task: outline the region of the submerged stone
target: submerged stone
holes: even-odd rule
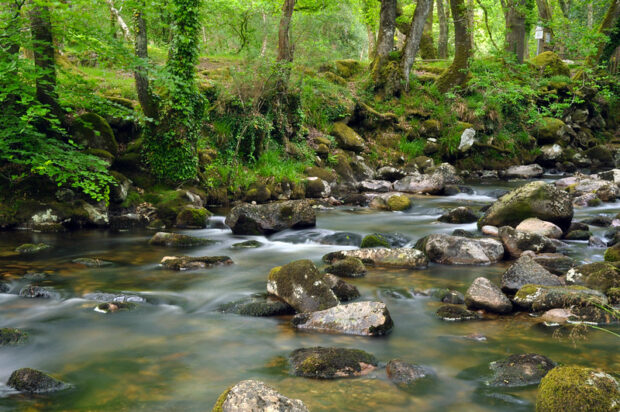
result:
[[[393,359],[388,362],[386,366],[386,372],[389,379],[393,382],[397,384],[410,385],[422,379],[436,376],[433,370],[427,367],[405,362],[399,359]]]
[[[38,244],[23,244],[19,246],[15,249],[16,252],[23,255],[28,254],[35,254],[52,248],[52,246],[44,243],[40,243]]]
[[[233,249],[245,249],[258,248],[260,247],[264,244],[260,242],[255,240],[250,240],[246,241],[232,244],[231,247]]]
[[[39,393],[52,392],[66,389],[71,386],[47,374],[37,370],[29,368],[23,368],[17,370],[12,373],[7,383],[8,386],[21,392],[32,393]]]
[[[461,306],[448,304],[442,306],[437,310],[436,315],[443,320],[448,321],[459,321],[474,320],[481,319],[481,317],[478,313],[468,310]]]
[[[376,369],[378,362],[374,356],[364,351],[355,349],[316,347],[312,348],[303,348],[293,351],[289,356],[289,360],[291,368],[291,375],[319,379],[328,379],[356,377],[365,375]]]
[[[0,328],[0,346],[16,345],[25,343],[28,339],[29,336],[28,333],[18,329],[10,328]]]
[[[226,265],[230,265],[234,263],[230,257],[226,256],[206,256],[202,257],[180,256],[167,256],[162,259],[160,263],[163,267],[165,269],[180,271],[187,270],[192,270],[210,268],[215,266]]]
[[[516,387],[533,385],[538,384],[541,380],[556,364],[551,359],[539,354],[530,353],[528,354],[520,354],[512,355],[505,359],[499,361],[491,362],[490,368],[494,374],[488,383],[492,387]]]
[[[96,258],[79,258],[72,260],[72,263],[80,264],[90,268],[101,267],[107,267],[114,266],[114,263]]]
[[[158,232],[150,239],[149,244],[155,246],[182,247],[189,247],[209,245],[215,243],[215,241],[207,239],[190,236],[182,234],[174,233],[162,232]]]
[[[293,318],[292,323],[297,329],[319,331],[317,332],[338,333],[365,336],[379,336],[384,335],[390,332],[393,326],[393,322],[389,312],[385,304],[380,302],[357,302],[344,305],[339,305],[326,310],[309,313],[298,314]]]
[[[263,294],[258,294],[245,298],[241,299],[237,301],[228,303],[220,306],[218,310],[222,312],[236,314],[244,316],[263,317],[289,315],[294,314],[295,310],[285,302],[274,297]]]

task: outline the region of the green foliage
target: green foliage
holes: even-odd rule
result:
[[[409,156],[409,158],[414,158],[420,156],[424,154],[424,149],[426,142],[424,139],[417,139],[412,141],[408,141],[406,137],[403,137],[400,142],[399,147],[400,151]]]
[[[336,85],[322,78],[305,76],[301,88],[301,103],[304,116],[307,125],[315,127],[320,130],[327,132],[331,124],[347,116],[350,110],[350,91],[344,87]]]

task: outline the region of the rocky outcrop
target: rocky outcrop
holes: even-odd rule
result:
[[[212,411],[213,412],[254,412],[265,411],[298,412],[308,412],[308,409],[300,399],[290,399],[282,395],[271,387],[260,381],[254,380],[246,380],[238,383],[224,392],[218,399]]]
[[[470,309],[482,309],[488,311],[503,314],[512,312],[512,304],[508,298],[504,295],[500,289],[486,278],[482,277],[478,277],[472,282],[465,295],[465,304]]]
[[[162,259],[160,263],[164,269],[180,271],[202,269],[223,265],[230,265],[234,263],[230,257],[226,256],[206,256],[202,257],[180,256],[167,256]]]
[[[355,377],[365,375],[373,371],[377,367],[378,363],[374,356],[362,350],[338,348],[313,347],[315,348],[303,348],[293,351],[289,356],[289,360],[291,369],[290,373],[295,376],[318,379],[329,379]]]
[[[370,336],[379,336],[384,335],[390,332],[393,326],[393,322],[389,312],[385,304],[380,302],[357,302],[344,305],[339,305],[326,310],[309,313],[298,314],[293,318],[292,323],[297,329],[331,333],[338,333],[351,335]]]
[[[508,193],[496,201],[485,213],[479,222],[479,227],[490,225],[499,227],[508,225],[514,227],[527,218],[534,217],[554,223],[563,229],[569,228],[573,215],[573,206],[568,193],[542,181],[529,183]]]
[[[525,285],[532,284],[547,286],[563,286],[562,279],[551,273],[529,256],[522,256],[502,274],[501,285],[502,290],[508,293],[515,293]]]
[[[498,233],[501,241],[506,251],[510,256],[512,258],[517,258],[521,256],[524,251],[532,251],[536,253],[552,253],[556,251],[555,245],[547,238],[537,234],[518,231],[509,226],[505,226],[500,228]]]
[[[421,269],[427,267],[428,260],[424,253],[419,250],[411,248],[399,248],[391,249],[376,248],[372,249],[367,249],[349,250],[329,253],[323,257],[323,262],[330,263],[349,257],[354,257],[360,259],[364,264],[382,267],[404,268],[411,269]]]
[[[298,229],[312,227],[316,226],[316,216],[315,212],[306,200],[294,200],[282,202],[262,205],[242,204],[233,208],[226,218],[226,224],[230,227],[234,234],[241,235],[267,235],[291,228]]]
[[[444,264],[452,264],[475,265],[495,263],[503,259],[504,254],[504,248],[498,240],[484,238],[482,239],[473,239],[442,234],[434,234],[421,239],[416,245],[416,247],[422,249],[432,262]]]
[[[512,355],[505,359],[493,362],[490,365],[493,375],[489,381],[489,385],[495,387],[519,387],[539,384],[545,375],[556,366],[555,362],[545,356],[532,353],[522,354]]]

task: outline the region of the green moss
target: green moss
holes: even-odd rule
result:
[[[570,68],[562,60],[556,53],[549,51],[542,53],[535,57],[530,60],[530,63],[539,70],[542,75],[546,77],[561,76],[570,76]]]
[[[608,262],[620,262],[620,243],[617,244],[607,249],[604,254],[604,260]]]
[[[616,305],[620,304],[620,287],[612,287],[614,288],[609,288],[606,293],[607,296],[609,300],[609,304]]]
[[[202,228],[206,227],[209,218],[211,214],[207,210],[203,208],[190,207],[186,207],[177,214],[176,221],[176,227],[193,228]]]
[[[212,410],[212,412],[223,412],[223,411],[222,407],[228,396],[228,395],[232,388],[232,386],[228,388],[218,397],[218,398]]]
[[[306,348],[298,349],[292,352],[289,357],[294,375],[310,378],[327,379],[338,377],[355,376],[362,372],[362,363],[375,366],[378,364],[377,359],[372,355],[364,351],[355,349],[333,348],[327,348],[318,347],[314,348]]]
[[[20,254],[33,254],[41,252],[49,249],[53,246],[42,243],[38,243],[40,244],[24,244],[19,246],[14,250]]]
[[[92,155],[98,157],[111,163],[114,159],[114,155],[113,155],[109,152],[103,149],[96,149],[90,148],[86,150],[85,149],[84,153]]]
[[[543,117],[536,126],[534,132],[535,136],[540,144],[549,144],[554,143],[560,140],[561,138],[559,134],[561,130],[565,127],[565,123],[562,120],[550,117]]]
[[[361,277],[366,273],[366,269],[363,263],[360,259],[353,257],[348,257],[337,261],[331,265],[325,268],[325,272],[341,277]]]
[[[620,393],[617,382],[611,376],[592,369],[574,366],[561,366],[553,369],[543,378],[538,389],[536,408],[537,412],[557,412],[574,411],[605,412],[614,410],[620,400]]]
[[[102,117],[94,113],[86,113],[76,118],[72,127],[73,136],[76,142],[90,149],[103,149],[115,156],[118,152],[118,144],[115,139],[113,131],[107,121]]]
[[[339,60],[335,61],[335,65],[337,74],[346,79],[348,79],[352,77],[361,71],[361,65],[359,61],[350,59],[343,60]]]
[[[378,234],[372,234],[364,237],[361,244],[360,248],[366,248],[381,247],[390,248],[390,244],[382,235]]]
[[[146,200],[154,204],[158,215],[167,225],[172,226],[175,222],[177,216],[186,205],[190,202],[183,190],[165,190],[158,193],[151,194]]]
[[[585,286],[605,292],[611,288],[616,288],[620,287],[620,270],[616,265],[606,262],[598,262],[580,266],[575,269],[585,277]]]
[[[393,195],[387,199],[387,204],[390,210],[395,211],[402,211],[406,210],[410,208],[412,204],[411,200],[407,196],[403,195]]]
[[[18,329],[10,328],[0,328],[0,346],[11,345],[23,344],[27,341],[29,336],[27,332],[22,331]]]
[[[352,129],[343,122],[336,122],[333,127],[333,133],[336,138],[339,147],[345,150],[351,150],[357,152],[361,152],[364,148],[364,140]]]
[[[143,138],[139,138],[135,140],[134,140],[128,144],[125,153],[140,153],[142,149],[143,143]]]
[[[323,74],[324,78],[330,82],[336,84],[340,86],[346,86],[347,84],[347,80],[340,76],[331,72],[326,72],[324,73]]]
[[[135,207],[139,205],[144,202],[144,201],[141,194],[132,188],[128,193],[126,198],[121,205],[122,208],[128,208]]]
[[[336,175],[332,170],[324,168],[314,166],[312,167],[306,168],[305,173],[308,177],[317,177],[329,183],[333,183],[336,179]]]

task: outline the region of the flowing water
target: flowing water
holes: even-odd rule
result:
[[[320,265],[322,255],[344,247],[323,245],[315,239],[339,231],[360,233],[400,232],[414,241],[429,233],[448,233],[457,228],[475,230],[475,224],[453,225],[436,222],[443,209],[460,205],[482,206],[494,200],[496,189],[516,185],[502,182],[491,185],[473,185],[477,194],[446,197],[416,197],[411,211],[391,213],[344,207],[317,211],[317,229],[284,232],[270,238],[233,236],[223,225],[223,216],[212,219],[212,228],[187,233],[220,241],[214,246],[180,250],[148,246],[151,233],[90,231],[56,234],[10,232],[0,233],[0,274],[10,281],[13,294],[28,282],[21,276],[27,272],[43,272],[47,276],[37,284],[54,287],[61,295],[58,299],[25,299],[12,294],[0,294],[0,327],[17,327],[31,332],[27,345],[0,348],[0,410],[167,410],[199,411],[210,410],[220,393],[240,380],[252,378],[268,382],[285,396],[302,399],[311,411],[438,411],[533,411],[537,388],[490,391],[484,384],[487,363],[517,353],[537,352],[560,363],[599,367],[614,373],[620,371],[617,337],[598,331],[590,331],[581,339],[562,338],[527,314],[460,323],[443,322],[434,315],[440,303],[414,292],[434,287],[446,287],[465,292],[472,280],[484,275],[497,283],[507,263],[484,267],[430,265],[425,271],[370,269],[366,277],[346,280],[360,288],[363,300],[381,300],[387,304],[396,325],[388,337],[372,338],[296,332],[289,326],[289,318],[253,318],[217,312],[217,306],[264,290],[270,268],[299,259],[310,259]],[[293,349],[318,345],[357,348],[373,353],[383,364],[395,358],[432,367],[438,376],[432,382],[404,391],[391,384],[381,367],[365,378],[321,381],[288,376],[285,358]],[[74,385],[72,390],[37,396],[26,396],[12,391],[4,385],[13,369],[31,367],[49,372]],[[158,264],[163,256],[176,254],[203,255],[229,255],[236,265],[189,272],[174,272],[161,269]],[[97,303],[90,294],[96,292],[133,294],[147,300],[135,310],[105,315],[93,310]],[[42,242],[54,245],[50,251],[32,258],[12,257],[5,252],[21,244]],[[568,254],[581,262],[602,261],[604,249],[588,249],[586,242],[571,242]],[[613,215],[620,211],[620,204],[606,204],[600,207],[576,210],[576,220],[599,213]],[[117,264],[109,268],[84,268],[70,262],[77,257],[97,257]],[[259,249],[233,250],[230,244],[249,239],[256,239],[265,244]],[[467,338],[474,333],[486,336],[484,341]],[[605,230],[592,228],[601,237]]]

